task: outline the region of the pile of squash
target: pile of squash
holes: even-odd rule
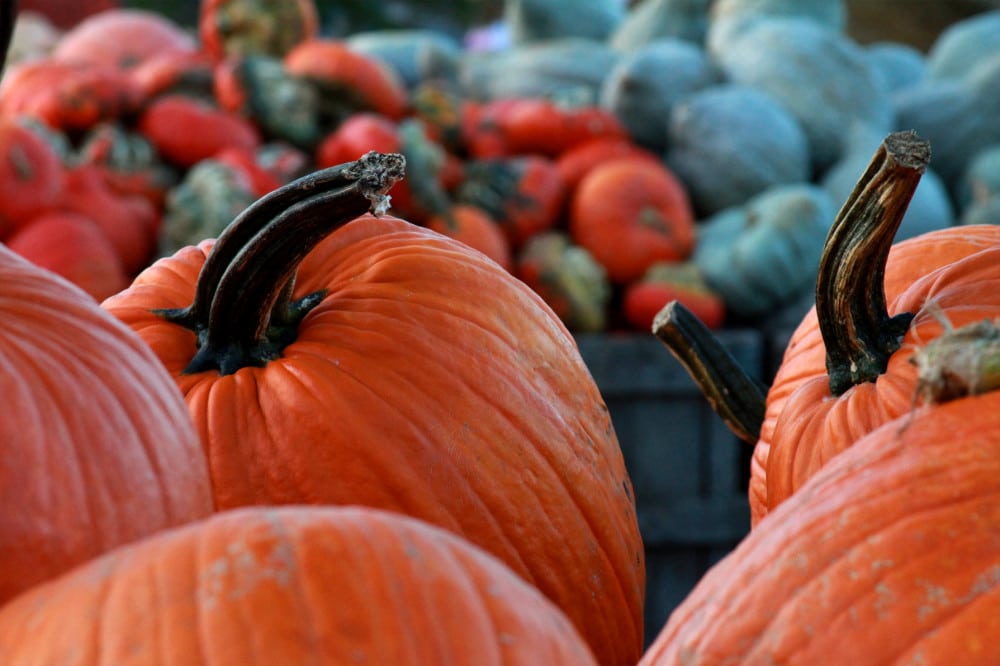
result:
[[[787,308],[797,318],[811,302],[810,288],[826,233],[858,170],[887,131],[913,128],[935,142],[935,159],[899,232],[902,238],[968,221],[989,221],[997,208],[995,167],[1000,125],[993,113],[997,85],[995,11],[973,17],[943,34],[928,55],[898,43],[858,44],[845,34],[846,10],[840,3],[645,0],[626,10],[615,0],[592,0],[571,13],[558,11],[559,2],[528,0],[505,3],[507,45],[477,51],[450,35],[425,29],[389,29],[334,37],[323,33],[314,2],[229,2],[202,2],[198,26],[182,26],[161,15],[134,9],[104,10],[68,29],[40,28],[38,15],[22,16],[0,103],[0,169],[15,190],[0,198],[0,238],[17,252],[79,284],[99,300],[119,291],[151,260],[218,234],[249,202],[311,170],[355,159],[370,149],[403,153],[410,163],[406,179],[391,192],[393,213],[477,247],[539,293],[573,331],[647,330],[657,309],[678,297],[711,326],[760,324]]]

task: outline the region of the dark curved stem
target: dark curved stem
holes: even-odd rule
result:
[[[819,265],[816,289],[816,308],[820,329],[826,348],[826,363],[831,393],[837,397],[854,385],[872,381],[885,372],[890,356],[898,349],[913,317],[912,313],[888,314],[884,286],[884,274],[889,251],[908,205],[930,158],[930,144],[911,131],[889,134],[876,151],[869,165],[835,219],[828,236]]]
[[[190,329],[201,335],[207,327],[210,306],[223,274],[238,254],[255,235],[285,210],[321,192],[350,185],[353,181],[351,170],[353,162],[327,168],[308,174],[265,195],[246,208],[227,227],[216,241],[200,272],[193,301],[188,307],[180,309],[160,310],[158,314],[168,320]]]
[[[766,391],[746,372],[698,317],[678,301],[671,301],[657,314],[653,324],[653,332],[678,360],[698,386],[714,410],[738,438],[751,445],[757,443],[765,414]]]
[[[370,153],[359,160],[340,167],[342,181],[322,176],[323,188],[313,188],[313,193],[281,211],[265,225],[254,224],[260,229],[235,254],[216,281],[198,351],[184,372],[193,373],[213,369],[228,375],[243,367],[264,365],[269,360],[278,357],[285,346],[295,339],[298,323],[322,298],[322,293],[310,294],[299,300],[291,300],[291,290],[298,265],[317,243],[338,228],[375,207],[379,213],[386,204],[385,193],[402,175],[405,162],[401,155]]]
[[[18,13],[18,2],[15,0],[0,0],[0,74],[3,71],[8,53]]]

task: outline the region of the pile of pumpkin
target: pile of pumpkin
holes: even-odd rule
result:
[[[203,2],[197,32],[158,14],[126,9],[105,10],[61,33],[24,25],[3,85],[0,138],[5,190],[0,197],[0,238],[17,252],[71,279],[100,300],[122,289],[150,260],[217,234],[254,199],[310,170],[355,159],[369,149],[406,154],[411,169],[391,194],[394,213],[479,248],[538,292],[574,332],[648,328],[656,311],[670,298],[679,298],[711,325],[758,323],[789,307],[797,318],[808,304],[820,249],[839,202],[883,134],[913,127],[940,147],[900,233],[902,238],[964,220],[987,220],[996,208],[999,123],[989,110],[996,91],[997,13],[984,14],[946,34],[928,56],[900,44],[858,45],[845,35],[843,3],[645,0],[626,11],[617,0],[589,0],[570,13],[557,1],[523,0],[504,5],[510,45],[493,51],[473,52],[448,35],[417,29],[384,30],[332,38],[321,34],[316,6],[310,1],[255,3]]]
[[[767,396],[714,348],[709,330],[676,302],[657,315],[656,332],[693,369],[727,422],[755,447],[750,495],[755,527],[741,545],[708,574],[645,649],[642,620],[646,568],[632,490],[609,414],[567,327],[541,296],[499,263],[465,243],[390,214],[389,207],[413,164],[400,152],[374,152],[296,177],[249,202],[224,229],[161,258],[100,304],[79,288],[0,245],[1,385],[9,406],[0,427],[0,663],[11,665],[457,663],[461,664],[882,663],[992,664],[1000,660],[1000,397],[995,358],[1000,338],[1000,225],[959,225],[892,244],[929,165],[928,143],[910,132],[885,137],[832,223],[819,259],[814,308],[802,319]],[[140,197],[152,180],[108,180]],[[213,137],[174,132],[194,146]]]

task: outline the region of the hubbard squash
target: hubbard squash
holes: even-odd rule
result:
[[[546,595],[569,616],[602,664],[634,664],[642,647],[644,558],[630,482],[606,406],[568,330],[534,292],[485,256],[452,239],[398,219],[365,215],[373,201],[383,211],[385,193],[402,173],[402,156],[371,153],[354,162],[313,173],[258,200],[218,237],[159,260],[103,306],[143,337],[177,381],[208,453],[216,502],[220,508],[266,503],[360,504],[408,514],[454,531],[497,556]]]
[[[436,664],[475,666],[549,664],[553,666],[596,666],[597,662],[567,618],[547,599],[494,558],[452,534],[410,518],[362,507],[256,507],[226,512],[187,527],[165,531],[132,546],[120,548],[26,594],[0,610],[0,661],[6,664],[58,664],[62,666],[208,666],[302,664],[329,666],[363,662],[398,666]]]
[[[741,205],[772,187],[809,182],[812,172],[809,142],[803,126],[781,102],[759,89],[735,83],[725,83],[705,87],[690,94],[672,105],[664,123],[665,160],[685,185],[700,220],[728,208]]]
[[[820,173],[843,153],[842,130],[855,122],[865,123],[882,132],[891,131],[893,122],[892,103],[889,91],[879,87],[879,81],[863,53],[862,47],[841,32],[801,17],[766,17],[756,21],[720,47],[716,57],[729,80],[762,90],[782,102],[805,129],[814,171]]]

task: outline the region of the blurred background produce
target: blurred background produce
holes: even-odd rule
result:
[[[210,2],[24,0],[0,103],[7,159],[21,175],[20,191],[0,214],[0,239],[30,258],[79,283],[99,299],[115,292],[157,256],[217,234],[248,202],[307,170],[353,159],[370,148],[407,154],[408,179],[394,190],[395,213],[475,245],[534,287],[576,333],[646,329],[659,301],[675,296],[704,308],[716,328],[794,323],[810,303],[813,274],[825,230],[883,135],[895,129],[913,128],[931,140],[935,154],[900,231],[899,238],[958,223],[996,219],[996,177],[989,149],[1000,150],[1000,7],[988,0],[947,2],[728,0],[549,0]],[[51,229],[73,229],[77,250],[56,249],[59,239],[32,227],[37,216]],[[80,228],[88,215],[103,234]]]

